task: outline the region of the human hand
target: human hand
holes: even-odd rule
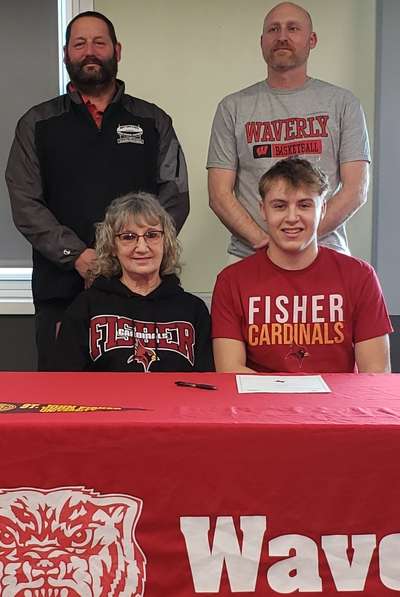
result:
[[[80,275],[85,281],[85,289],[89,287],[92,284],[93,280],[92,270],[96,260],[96,253],[94,249],[88,248],[82,252],[76,260],[74,266]]]

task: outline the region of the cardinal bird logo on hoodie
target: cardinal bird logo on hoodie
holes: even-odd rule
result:
[[[128,364],[134,361],[142,365],[145,372],[148,372],[153,362],[159,360],[155,350],[151,348],[145,346],[138,340],[135,341],[133,354],[128,358],[127,362]]]
[[[193,366],[194,362],[195,331],[192,323],[185,321],[153,322],[133,320],[124,316],[108,315],[99,315],[91,318],[89,341],[91,359],[96,361],[109,351],[126,350],[129,356],[126,362],[132,364],[138,363],[147,372],[151,370],[153,364],[163,360],[163,352],[166,351],[178,354],[184,358]]]

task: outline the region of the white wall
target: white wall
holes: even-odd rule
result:
[[[212,289],[216,274],[226,264],[226,246],[228,234],[208,207],[205,164],[211,123],[218,101],[226,94],[264,78],[266,70],[258,48],[264,14],[275,4],[264,0],[145,0],[94,0],[95,9],[107,15],[113,22],[123,47],[123,56],[118,75],[126,81],[127,92],[158,104],[173,117],[175,129],[183,146],[189,167],[191,199],[191,213],[181,235],[184,248],[184,263],[183,284],[188,291],[207,292]],[[361,100],[365,110],[372,142],[374,115],[375,0],[304,0],[300,3],[311,13],[319,39],[318,47],[312,52],[309,71],[311,75],[351,89]],[[354,218],[349,227],[352,253],[369,260],[371,255],[372,199]]]

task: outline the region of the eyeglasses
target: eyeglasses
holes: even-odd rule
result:
[[[143,238],[147,245],[154,245],[158,243],[161,239],[165,231],[159,230],[149,230],[142,234],[138,234],[131,232],[125,232],[114,235],[119,239],[122,244],[136,246],[140,238]]]

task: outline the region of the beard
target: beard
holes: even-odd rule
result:
[[[273,68],[277,70],[284,70],[292,68],[296,65],[296,58],[293,52],[288,50],[289,51],[273,53],[269,60],[268,64]],[[282,50],[286,50],[286,48],[282,48]]]
[[[308,59],[309,51],[305,50],[299,52],[295,49],[287,45],[277,45],[266,55],[264,55],[264,59],[271,68],[275,70],[284,72],[297,67],[305,63]],[[282,49],[282,52],[278,51]]]
[[[98,93],[107,88],[116,78],[118,67],[115,51],[113,55],[110,59],[102,60],[94,56],[87,56],[80,62],[72,62],[67,54],[66,56],[65,65],[71,81],[77,89],[85,94]],[[89,64],[96,64],[100,68],[92,69],[84,69]]]

